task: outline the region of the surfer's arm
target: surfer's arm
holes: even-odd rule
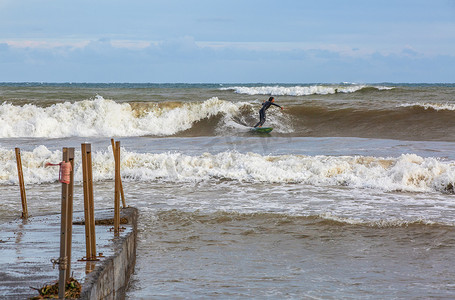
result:
[[[272,102],[271,104],[280,108],[283,109],[283,107],[279,105]]]

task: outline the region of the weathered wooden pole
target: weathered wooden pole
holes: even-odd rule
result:
[[[92,155],[91,148],[90,146],[90,150],[87,154],[88,177],[89,189],[89,198],[90,220],[91,242],[90,241],[91,249],[91,255],[92,253],[91,259],[97,260],[96,259],[96,244],[95,223],[94,206],[93,185],[93,181],[92,160]]]
[[[121,178],[121,176],[119,180],[119,181],[121,197],[122,201],[122,207],[124,208],[126,207],[126,203],[124,194],[123,185]],[[116,145],[114,139],[111,139],[112,150],[113,150],[114,159],[116,159]]]
[[[69,160],[69,153],[72,152],[74,160],[74,149],[70,151],[66,148],[63,148],[63,160],[60,166],[60,174],[61,176],[60,181],[62,184],[61,211],[61,223],[60,246],[59,269],[59,299],[65,299],[65,287],[67,278],[68,268],[70,272],[71,254],[69,248],[71,248],[71,235],[72,229],[68,229],[73,225],[68,221],[72,220],[72,206],[68,203],[70,198],[72,201],[72,195],[70,196],[71,189],[70,186],[72,184],[71,179],[71,163]],[[71,212],[68,210],[71,206]]]
[[[21,148],[15,148],[17,166],[19,182],[21,196],[22,206],[22,218],[27,219],[28,217],[28,212],[27,205],[25,188],[23,175],[21,158],[20,149]]]
[[[85,233],[86,241],[86,258],[87,260],[91,258],[91,248],[90,243],[91,241],[89,219],[90,219],[89,214],[90,214],[89,205],[89,194],[87,168],[87,150],[91,148],[89,144],[81,144],[82,167],[83,181],[84,206]]]
[[[120,230],[120,141],[116,141],[115,158],[115,184],[114,215],[114,233],[118,234]]]
[[[67,247],[68,267],[66,271],[66,275],[67,281],[71,276],[71,271],[72,237],[72,233],[73,211],[73,193],[74,187],[73,189],[74,175],[74,158],[75,148],[68,148],[67,153],[67,160],[63,160],[70,162],[71,166],[70,179],[70,183],[68,184],[67,209],[68,214],[67,217],[68,221],[67,222]]]
[[[91,144],[81,144],[82,160],[83,183],[84,199],[84,213],[85,223],[86,245],[86,259],[89,260],[96,259],[96,245],[95,226],[94,215],[93,192],[92,163],[91,158]]]

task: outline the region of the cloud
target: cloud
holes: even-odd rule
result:
[[[203,48],[199,47],[196,43],[193,37],[189,36],[185,36],[180,38],[175,38],[160,42],[156,44],[149,46],[145,51],[153,55],[154,54],[159,54],[163,56],[172,57],[179,59],[183,58],[183,59],[191,57],[198,56],[199,51],[203,50]]]
[[[411,57],[416,57],[420,54],[418,52],[410,47],[405,47],[401,52],[403,55]]]
[[[449,71],[455,67],[455,56],[446,55],[428,57],[408,46],[393,53],[368,52],[363,49],[333,45],[319,48],[294,47],[290,44],[283,45],[244,43],[199,43],[190,35],[158,42],[152,41],[147,43],[141,42],[144,47],[126,47],[114,40],[106,38],[78,43],[77,48],[72,44],[49,47],[52,43],[47,43],[45,48],[38,43],[35,47],[13,47],[6,43],[0,43],[0,81],[107,82],[299,82],[340,82],[344,81],[379,82],[387,81],[400,82],[449,82],[453,80]]]

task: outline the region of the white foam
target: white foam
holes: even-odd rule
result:
[[[120,103],[98,96],[94,99],[72,103],[68,102],[55,104],[49,107],[40,107],[30,104],[22,106],[15,106],[9,103],[3,103],[0,107],[0,138],[21,137],[37,137],[58,138],[76,136],[86,137],[117,136],[171,135],[189,129],[197,121],[220,114],[229,117],[238,113],[240,107],[248,103],[236,103],[220,100],[215,97],[202,102],[184,103],[180,106],[172,107],[149,106],[149,110],[139,114],[127,103]]]
[[[380,86],[355,85],[341,86],[324,85],[302,86],[289,86],[262,86],[256,87],[238,86],[221,88],[220,90],[234,90],[235,93],[252,95],[262,95],[285,96],[283,95],[292,96],[302,96],[318,94],[319,95],[323,95],[339,93],[353,93],[367,87],[373,87],[379,90],[386,90],[393,89],[392,87]]]
[[[425,109],[425,110],[432,109],[437,111],[444,110],[455,111],[455,104],[451,103],[406,103],[398,105],[398,107],[421,107]]]
[[[206,153],[194,156],[177,153],[139,153],[122,150],[122,176],[128,181],[155,181],[186,182],[224,179],[243,182],[299,183],[317,186],[347,186],[364,189],[374,189],[384,191],[404,191],[417,192],[444,191],[448,185],[455,183],[455,163],[445,162],[435,158],[423,158],[414,154],[408,154],[395,158],[381,158],[357,156],[309,156],[295,155],[265,156],[254,153],[240,153],[232,150],[216,154]],[[38,184],[57,181],[58,169],[44,167],[46,162],[58,162],[61,156],[61,151],[50,151],[42,145],[31,152],[22,152],[22,159],[26,183]],[[104,151],[97,151],[92,155],[95,181],[112,180],[114,171],[114,164],[111,148]],[[0,185],[17,183],[17,172],[15,163],[14,150],[0,148]],[[80,152],[76,150],[75,181],[81,181]]]
[[[338,216],[332,213],[325,212],[318,215],[318,217],[327,220],[353,225],[366,225],[372,227],[384,228],[393,227],[405,227],[414,224],[433,225],[437,223],[434,221],[428,220],[422,217],[412,218],[409,220],[401,218],[380,219],[374,220],[366,220],[358,218],[352,217]],[[442,224],[448,224],[452,225],[452,222]]]

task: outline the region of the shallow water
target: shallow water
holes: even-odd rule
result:
[[[210,297],[237,298],[393,298],[449,297],[455,293],[455,287],[451,279],[455,274],[448,262],[453,252],[455,237],[451,227],[414,224],[407,226],[384,226],[354,225],[328,221],[317,217],[295,217],[269,213],[257,214],[215,213],[211,214],[183,213],[176,210],[160,212],[150,220],[145,215],[140,221],[148,228],[143,230],[136,273],[142,275],[134,277],[129,298],[165,297],[178,298],[206,298]]]

